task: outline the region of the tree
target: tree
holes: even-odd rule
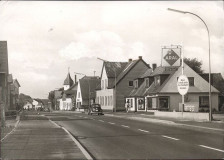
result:
[[[198,61],[198,59],[196,58],[191,58],[193,59],[188,58],[184,58],[184,63],[185,63],[197,73],[203,73],[203,70],[201,69],[202,63],[202,61]]]

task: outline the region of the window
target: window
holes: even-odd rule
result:
[[[105,96],[105,106],[107,106],[107,96]]]
[[[133,81],[129,81],[129,86],[133,87],[131,86],[133,86]]]
[[[149,78],[146,78],[145,81],[146,85],[145,83],[147,89],[149,86]]]
[[[159,99],[159,109],[166,110],[169,108],[169,98],[167,97],[162,97],[160,98]]]
[[[102,80],[101,85],[101,89],[104,89],[104,80]]]
[[[199,107],[209,107],[209,96],[199,96]]]
[[[109,80],[105,79],[105,90],[108,86],[108,81]]]
[[[194,77],[188,77],[189,82],[189,86],[194,86]]]
[[[155,78],[155,83],[156,85],[160,85],[160,78],[161,77],[157,76]]]
[[[137,88],[138,88],[138,80],[135,80],[134,83],[134,87]]]

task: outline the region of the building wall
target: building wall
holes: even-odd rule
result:
[[[71,110],[72,108],[72,99],[71,98],[67,98],[63,101],[64,100],[60,99],[60,105],[59,106],[60,110]]]
[[[101,105],[102,109],[107,110],[113,110],[114,106],[114,89],[102,89],[104,90],[100,90],[96,92],[96,103],[102,104]],[[109,98],[109,102],[108,100]],[[107,100],[107,104],[106,102]]]
[[[169,110],[171,111],[176,110],[174,111],[179,111],[179,103],[182,103],[182,96],[178,93],[173,93],[171,94],[159,94],[159,96],[168,96],[170,98],[169,105]],[[208,96],[208,93],[190,93],[189,92],[188,97],[189,102],[199,102],[199,96]],[[213,93],[212,96],[212,108],[216,108],[214,109],[218,110],[218,95],[217,93]]]
[[[129,97],[128,96],[133,89],[134,88],[129,86],[129,81],[132,81],[137,78],[144,73],[148,68],[144,62],[143,61],[139,61],[133,68],[134,69],[131,69],[129,73],[127,73],[125,77],[117,84],[116,99],[116,105],[118,110],[125,110],[125,97]]]

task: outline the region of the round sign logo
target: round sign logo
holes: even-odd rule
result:
[[[189,87],[189,83],[188,79],[185,75],[181,75],[178,79],[177,83],[177,87],[178,91],[181,95],[185,95],[188,91]]]

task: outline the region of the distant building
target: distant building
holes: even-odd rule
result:
[[[9,107],[9,96],[8,92],[9,88],[8,83],[8,76],[9,72],[8,63],[8,54],[7,45],[7,41],[0,41],[0,97],[1,113],[3,108],[2,108],[3,106],[6,111]]]
[[[71,77],[70,74],[71,73],[68,73],[66,79],[64,81],[63,88],[62,97],[57,100],[59,103],[59,109],[62,110],[71,110],[73,108],[72,97],[68,96],[66,93],[66,92],[69,88],[73,86],[74,82]]]
[[[17,110],[19,106],[19,87],[21,87],[17,79],[13,79],[13,83],[10,84],[10,109],[15,110]]]
[[[125,110],[125,98],[129,95],[133,88],[134,82],[133,80],[137,78],[144,73],[150,68],[148,64],[142,59],[142,56],[138,56],[140,57],[136,60],[129,59],[129,61],[127,62],[104,62],[103,65],[101,75],[101,86],[100,90],[97,90],[96,95],[96,99],[97,103],[100,103],[103,109],[106,110]]]
[[[83,106],[87,105],[86,106],[90,104],[95,103],[96,95],[96,90],[99,86],[100,88],[100,79],[101,78],[97,77],[86,76],[81,79],[79,79],[78,83],[76,99],[76,108],[79,109],[83,109],[82,105]]]

